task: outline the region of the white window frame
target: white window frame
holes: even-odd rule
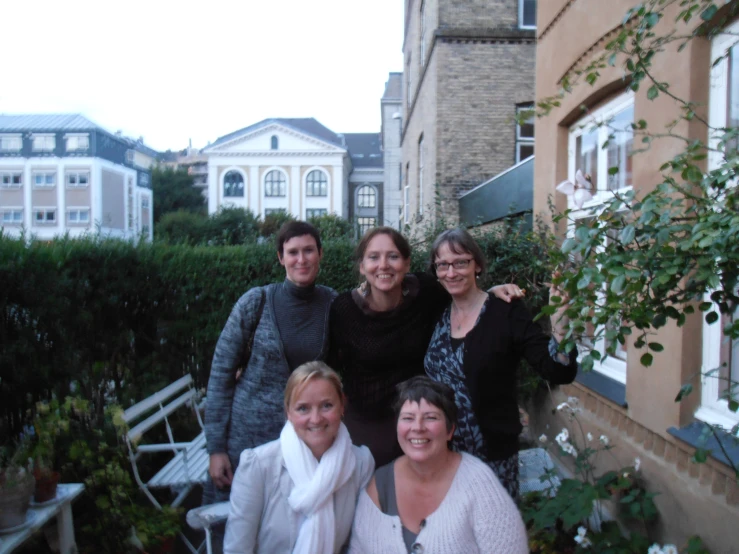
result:
[[[305,173],[305,177],[304,188],[306,197],[315,198],[328,196],[329,183],[328,174],[323,169],[317,168],[313,168]],[[323,179],[323,180],[308,182],[308,180],[316,171]],[[315,194],[317,188],[319,193]]]
[[[11,189],[18,189],[22,188],[23,184],[23,172],[10,170],[11,171],[0,171],[0,188]],[[20,177],[17,183],[13,182],[15,177]],[[5,183],[6,176],[10,182]]]
[[[702,330],[701,404],[695,414],[696,418],[708,423],[718,425],[729,431],[739,423],[739,413],[730,411],[727,399],[720,398],[720,383],[715,371],[710,377],[704,374],[719,367],[721,363],[721,347],[727,339],[723,336],[721,320],[709,325],[704,318]],[[724,57],[720,61],[711,67],[709,97],[709,123],[712,128],[723,128],[727,126],[728,115],[727,110],[729,91],[729,57]],[[711,63],[721,57],[733,46],[739,43],[739,20],[729,25],[725,30],[728,34],[720,34],[711,42]],[[708,171],[715,169],[722,164],[721,152],[710,151],[708,157]],[[709,147],[716,148],[719,139],[716,135],[709,138]],[[711,291],[705,295],[704,301],[711,302],[710,295]],[[720,313],[716,305],[715,312]],[[729,186],[736,186],[735,182]]]
[[[241,169],[233,167],[229,167],[222,173],[221,182],[221,188],[224,199],[246,198],[247,194],[247,180],[246,175]],[[236,174],[241,176],[242,180],[241,185],[241,195],[232,195],[234,194],[228,195],[226,193],[226,176],[232,172]]]
[[[0,225],[23,225],[23,208],[20,206],[5,206],[0,209]],[[9,221],[6,221],[6,215],[10,215]],[[18,216],[16,219],[16,215]]]
[[[263,184],[264,198],[285,198],[287,195],[287,191],[289,186],[289,182],[287,174],[281,169],[275,167],[271,167],[265,172],[262,180]],[[282,194],[267,194],[267,178],[274,170],[281,175],[283,179],[282,186],[285,189],[277,191],[282,192]],[[271,185],[274,187],[274,183]]]
[[[269,215],[276,214],[280,212],[287,213],[287,209],[283,207],[279,207],[277,208],[265,208],[264,213],[264,217],[268,216]]]
[[[141,209],[150,209],[150,199],[148,195],[141,195]]]
[[[56,135],[52,133],[41,133],[39,134],[34,134],[32,137],[32,152],[53,152],[56,147]]]
[[[32,219],[32,224],[35,226],[56,226],[58,222],[57,213],[57,207],[34,207],[32,211],[33,218]],[[42,219],[40,222],[37,218],[37,215],[40,213],[44,214]],[[48,217],[49,214],[53,214],[53,220],[49,220]]]
[[[520,29],[529,29],[534,30],[537,28],[536,24],[532,25],[526,25],[524,22],[524,4],[526,0],[518,0],[518,20]],[[537,0],[537,10],[534,12],[538,11],[538,0]]]
[[[90,183],[90,171],[86,170],[81,170],[79,171],[69,171],[65,172],[65,180],[66,188],[70,189],[74,189],[87,188]],[[85,183],[80,183],[80,176],[85,176],[88,181]],[[75,183],[71,183],[71,177],[74,176]]]
[[[425,38],[426,30],[426,0],[421,0],[419,12],[419,23],[420,27],[419,36],[419,50],[420,54],[419,59],[419,64],[422,69],[425,65],[426,51],[426,42]]]
[[[377,224],[377,218],[374,216],[361,216],[357,218],[357,226],[359,233],[359,237],[363,236],[366,231],[376,226]]]
[[[409,55],[407,63],[406,82],[407,91],[406,98],[407,112],[410,112],[412,97],[412,55]]]
[[[372,209],[377,207],[377,192],[374,186],[367,184],[359,186],[356,193],[357,195],[357,202],[356,204],[358,209]],[[362,203],[362,198],[367,198],[371,200],[367,203]]]
[[[630,91],[615,98],[577,122],[570,128],[568,148],[568,179],[574,183],[577,163],[577,138],[590,131],[594,123],[606,121],[613,116],[634,105],[634,93]],[[625,193],[634,187],[630,186],[621,188],[616,191],[607,190],[608,176],[608,158],[607,151],[601,148],[611,132],[607,126],[598,127],[597,150],[598,154],[597,159],[598,182],[601,189],[594,192],[592,200],[584,204],[582,209],[577,209],[572,198],[568,196],[568,208],[572,210],[571,217],[576,220],[594,217],[604,202],[612,198],[614,192]],[[593,370],[625,385],[627,377],[627,361],[610,355],[604,360],[594,362]],[[604,357],[606,352],[606,338],[602,336],[591,346]],[[574,236],[575,228],[574,224],[568,228],[568,236]],[[581,351],[580,358],[586,353]]]
[[[56,180],[57,176],[56,171],[51,171],[37,170],[32,172],[32,184],[34,189],[50,189],[56,187]],[[44,182],[40,184],[36,182],[37,177],[44,176]],[[48,184],[46,177],[52,177],[52,182]]]
[[[535,149],[535,115],[532,113],[531,117],[534,128],[534,137],[525,137],[521,135],[521,126],[517,119],[516,124],[516,157],[515,161],[517,164],[531,156],[522,157],[520,151],[522,146],[530,146]],[[533,103],[528,105],[520,105],[516,107],[516,115],[518,116],[521,112],[526,111],[533,110],[534,106]]]
[[[74,225],[89,225],[90,221],[90,207],[84,207],[70,206],[66,208],[67,218],[67,224]],[[86,214],[86,218],[82,220],[82,214]],[[73,219],[72,214],[75,214],[75,219]]]
[[[403,192],[404,196],[403,203],[403,219],[406,224],[410,223],[409,218],[410,220],[410,185],[405,185]]]
[[[8,153],[9,152],[21,152],[23,143],[21,134],[0,134],[0,152]]]
[[[89,141],[89,133],[70,133],[65,135],[64,134],[66,152],[81,152],[88,151],[90,146]]]

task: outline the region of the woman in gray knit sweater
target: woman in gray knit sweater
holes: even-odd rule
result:
[[[285,282],[250,289],[236,303],[220,336],[215,349],[207,391],[205,430],[210,458],[209,481],[205,486],[203,504],[228,500],[230,485],[241,453],[244,449],[256,447],[276,439],[284,425],[283,394],[289,376],[293,369],[308,361],[323,360],[327,352],[329,307],[336,294],[332,289],[315,284],[322,255],[321,241],[317,230],[307,222],[293,221],[282,226],[277,237],[277,258],[286,271]],[[253,342],[247,368],[241,367],[248,352],[247,344],[253,333]],[[237,380],[238,369],[244,370]]]

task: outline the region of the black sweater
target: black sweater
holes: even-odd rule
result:
[[[572,350],[568,365],[555,362],[548,351],[550,337],[544,334],[540,326],[534,321],[523,303],[518,300],[507,303],[490,295],[487,306],[478,323],[464,338],[463,368],[474,411],[488,448],[489,459],[494,460],[506,459],[518,450],[517,438],[521,430],[517,398],[517,370],[521,356],[544,378],[552,384],[567,384],[573,381],[577,372],[577,350]],[[426,368],[431,375],[440,368]]]

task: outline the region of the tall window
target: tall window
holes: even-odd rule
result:
[[[696,417],[709,423],[720,425],[728,430],[739,422],[739,413],[731,410],[728,399],[739,400],[739,388],[735,387],[739,379],[739,340],[728,340],[721,331],[725,326],[739,318],[739,310],[735,310],[732,314],[724,314],[721,320],[711,324],[703,322],[703,336],[701,406],[696,412]],[[714,130],[728,127],[739,128],[739,36],[739,22],[735,22],[725,29],[726,34],[720,34],[712,42],[711,60],[718,60],[711,68],[709,100],[709,123]],[[711,151],[708,158],[708,170],[717,170],[724,160],[724,154],[720,151]],[[719,150],[719,136],[712,136],[708,145]],[[705,294],[704,301],[711,302],[710,294]],[[727,145],[726,149],[737,147]]]
[[[275,135],[271,136],[270,146],[271,150],[278,150],[279,146],[279,141],[278,136]]]
[[[424,142],[423,135],[420,136],[418,144],[418,181],[417,190],[418,210],[418,214],[422,216],[424,209]]]
[[[403,219],[405,224],[410,223],[410,196],[409,173],[409,163],[406,164],[405,180],[405,184],[403,188]]]
[[[224,197],[244,197],[244,179],[241,173],[232,169],[226,173],[224,177]]]
[[[420,7],[420,34],[419,32],[420,40],[420,54],[419,58],[420,66],[423,67],[425,63],[426,51],[426,42],[425,38],[426,26],[426,1],[422,0]]]
[[[409,55],[406,66],[406,103],[407,111],[410,112],[412,93],[412,87],[411,64],[411,56]]]
[[[376,208],[376,193],[374,187],[368,185],[364,185],[358,189],[357,194],[357,206],[360,208]]]
[[[518,163],[533,155],[534,155],[534,129],[535,115],[532,113],[523,123],[517,122],[516,127],[516,163]],[[527,104],[516,107],[517,115],[533,109],[533,104]]]
[[[359,235],[362,236],[370,229],[376,226],[376,217],[357,217],[357,222],[359,230]]]
[[[283,173],[278,170],[270,170],[265,177],[265,196],[270,197],[282,197],[286,196],[286,179]]]
[[[593,210],[612,197],[613,191],[622,191],[632,185],[632,159],[630,155],[633,141],[633,132],[632,125],[634,118],[633,93],[626,93],[614,99],[571,127],[569,138],[569,179],[574,182],[577,170],[588,176],[592,184],[594,198],[579,210],[570,198],[568,208],[574,209],[571,215],[578,225],[585,225],[594,220]],[[610,356],[594,365],[594,370],[622,383],[626,383],[626,352],[621,345],[617,345],[615,356]],[[610,341],[602,337],[598,341],[584,340],[581,346],[583,350],[594,349],[604,355]],[[591,336],[595,334],[596,328],[585,330]],[[608,122],[600,127],[594,126],[594,122]],[[609,169],[614,167],[619,170],[611,176]],[[574,225],[568,232],[574,235]],[[606,149],[600,147],[608,141]],[[609,135],[613,135],[609,142]]]
[[[523,29],[536,29],[537,0],[519,0],[519,27]]]
[[[320,170],[311,170],[306,177],[306,196],[327,196],[327,184],[328,182],[326,174]]]

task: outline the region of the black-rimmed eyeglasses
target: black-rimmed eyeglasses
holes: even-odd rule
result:
[[[466,269],[473,260],[473,258],[468,259],[464,259],[456,260],[450,263],[448,262],[439,262],[432,264],[437,273],[444,273],[448,271],[451,265],[455,270],[461,270]]]

